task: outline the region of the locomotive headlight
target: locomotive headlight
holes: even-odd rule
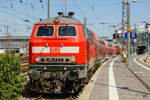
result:
[[[75,57],[71,57],[70,61],[71,63],[75,63],[76,62],[76,58]]]
[[[55,18],[54,21],[54,23],[58,24],[59,23],[59,19],[57,18]]]
[[[38,63],[40,62],[40,58],[35,58],[35,62]]]

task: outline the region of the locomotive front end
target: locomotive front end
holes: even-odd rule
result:
[[[38,23],[35,24],[31,35],[30,42],[30,49],[29,54],[30,60],[29,58],[30,68],[29,74],[30,82],[30,86],[32,90],[32,91],[48,93],[55,92],[55,93],[70,92],[76,91],[79,84],[82,83],[83,79],[85,79],[87,75],[87,57],[86,44],[83,32],[83,28],[79,21],[77,21],[71,18],[57,17],[56,18],[46,19],[48,20],[43,20]]]

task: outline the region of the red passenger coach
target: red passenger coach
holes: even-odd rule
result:
[[[120,55],[121,53],[121,47],[118,45],[114,44],[112,48],[113,48],[115,56],[116,55]]]
[[[63,16],[63,13],[59,13],[59,16],[48,19],[42,20],[37,23],[35,23],[30,39],[30,49],[29,53],[30,61],[29,59],[30,69],[29,76],[30,80],[29,85],[31,90],[37,92],[49,92],[68,92],[68,93],[76,91],[81,85],[85,83],[86,78],[89,76],[88,73],[93,70],[94,70],[96,62],[97,64],[99,59],[99,54],[98,49],[99,41],[95,33],[94,33],[87,28],[79,21],[73,18],[72,19],[73,13],[69,13],[68,16]]]

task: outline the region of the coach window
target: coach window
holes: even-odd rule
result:
[[[54,27],[52,26],[39,26],[38,28],[38,32],[37,30],[36,36],[40,37],[41,36],[52,36],[54,32]]]
[[[58,35],[59,36],[76,36],[76,28],[73,26],[59,26]]]

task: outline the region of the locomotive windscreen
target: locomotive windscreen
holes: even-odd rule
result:
[[[36,34],[36,36],[52,36],[54,32],[54,27],[52,26],[40,26],[39,25],[38,30]]]
[[[74,26],[59,26],[59,31],[58,36],[76,36],[76,30]]]

